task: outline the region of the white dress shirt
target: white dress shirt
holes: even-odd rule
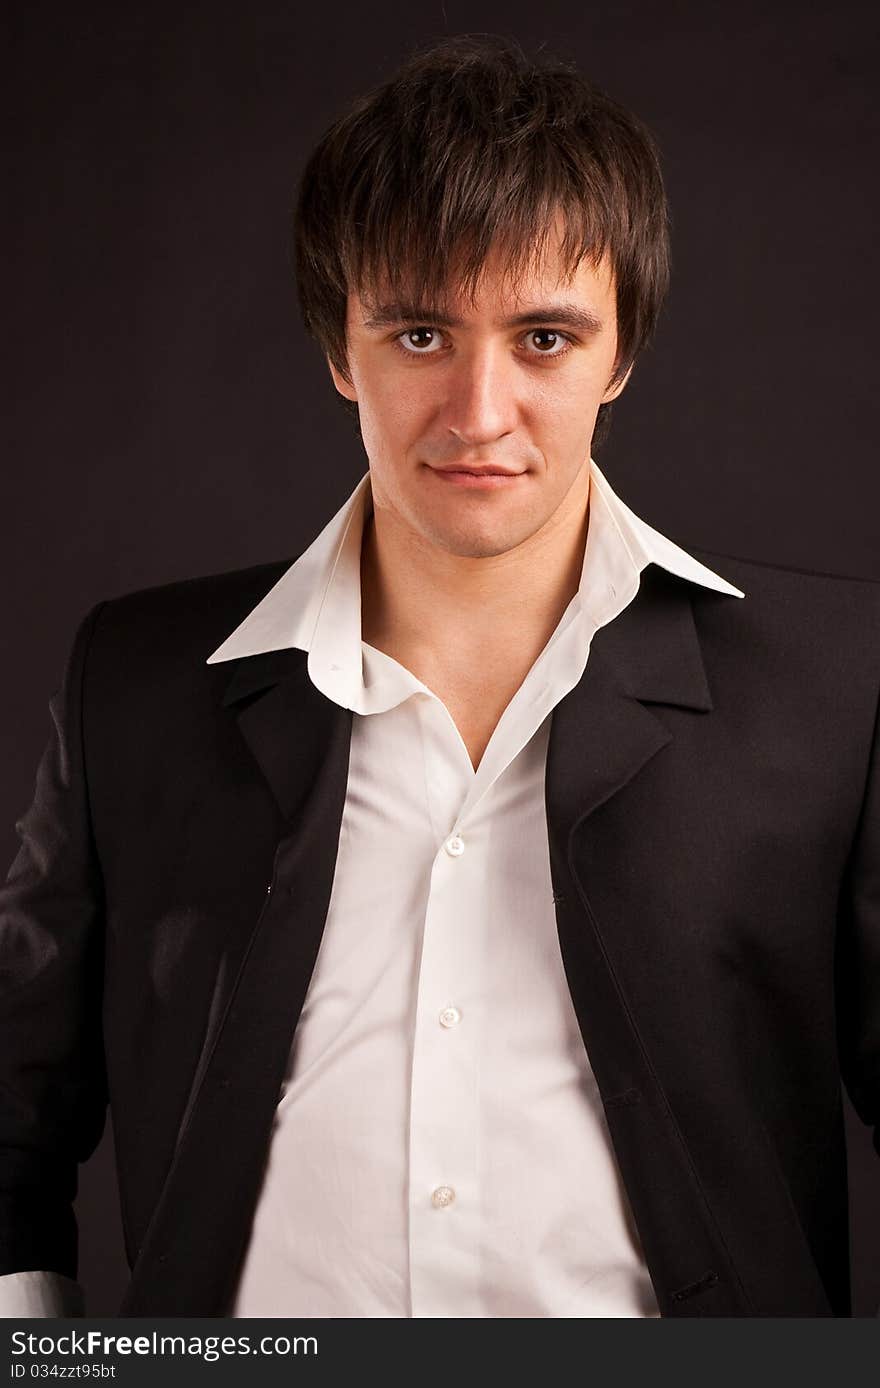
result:
[[[309,677],[324,696],[353,711],[350,765],[333,886],[321,947],[295,1036],[248,1246],[230,1315],[237,1317],[627,1317],[659,1314],[564,975],[552,898],[543,777],[553,709],[583,674],[594,632],[617,616],[638,592],[640,572],[651,561],[691,581],[741,598],[743,593],[642,521],[617,496],[592,460],[588,532],[578,591],[494,730],[477,770],[444,703],[408,669],[361,638],[360,552],[364,523],[372,504],[369,472],[309,548],[210,659],[211,664],[290,646],[307,651]],[[0,1294],[21,1275],[0,1279]]]

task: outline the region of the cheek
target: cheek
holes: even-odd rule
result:
[[[405,451],[420,434],[420,423],[424,416],[424,411],[420,410],[418,391],[383,379],[374,389],[366,391],[361,397],[361,429],[366,444],[368,433],[376,447],[386,454],[395,455]]]
[[[564,373],[560,372],[558,379],[537,383],[531,396],[530,413],[533,426],[556,452],[565,451],[574,441],[591,432],[605,383],[598,380],[593,373],[580,373],[563,378]]]

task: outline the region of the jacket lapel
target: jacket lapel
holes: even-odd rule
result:
[[[583,677],[553,712],[547,776],[547,806],[555,824],[569,830],[627,784],[655,754],[670,742],[672,735],[646,704],[671,704],[703,713],[713,709],[687,587],[652,566],[643,574],[639,593],[622,614],[595,634]]]
[[[294,649],[269,652],[238,662],[222,703],[235,711],[239,728],[287,821],[297,820],[304,797],[309,795],[322,773],[329,749],[337,743],[345,744],[345,769],[352,714],[326,698],[309,679],[306,652]]]
[[[275,854],[273,880],[213,1040],[209,1039],[163,1192],[141,1248],[120,1315],[168,1315],[175,1306],[192,1315],[225,1315],[255,1209],[275,1110],[296,1026],[313,970],[330,901],[347,780],[352,714],[319,694],[309,679],[305,652],[289,650],[239,661],[224,699],[283,813],[284,829]]]

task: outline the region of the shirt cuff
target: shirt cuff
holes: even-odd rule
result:
[[[0,1276],[0,1318],[63,1318],[84,1316],[84,1302],[82,1290],[79,1284],[59,1273],[39,1271],[25,1271]]]

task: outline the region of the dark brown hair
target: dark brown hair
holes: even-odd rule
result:
[[[584,257],[596,265],[607,252],[616,281],[618,348],[613,381],[618,382],[651,338],[669,280],[668,212],[656,143],[643,123],[561,60],[529,59],[515,41],[492,35],[466,35],[443,40],[415,53],[391,80],[363,96],[322,138],[305,167],[297,198],[293,242],[298,293],[305,325],[335,366],[348,378],[345,325],[348,290],[368,295],[379,283],[403,301],[440,304],[451,282],[460,293],[474,295],[488,251],[497,246],[509,267],[512,282],[541,256],[557,212],[563,215],[562,263],[570,274]],[[610,405],[602,405],[598,414],[594,448],[608,430]]]

